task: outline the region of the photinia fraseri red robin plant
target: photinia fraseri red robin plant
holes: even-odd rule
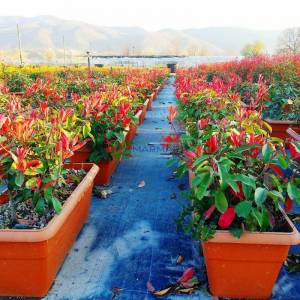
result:
[[[133,111],[129,102],[119,101],[115,101],[118,99],[114,99],[114,103],[109,102],[96,94],[86,99],[80,99],[76,105],[76,109],[81,116],[90,122],[90,134],[96,138],[90,143],[92,150],[89,160],[96,163],[102,160],[110,160],[117,156],[120,156],[125,147],[125,135],[129,125],[134,122],[137,122]]]
[[[205,85],[197,84],[198,91],[187,97],[183,88],[184,98],[179,92],[179,116],[186,127],[186,134],[182,135],[180,143],[183,150],[180,156],[181,160],[179,164],[178,172],[182,173],[188,169],[194,173],[189,197],[191,201],[191,205],[184,209],[177,224],[198,239],[205,240],[212,238],[216,230],[228,230],[238,238],[244,231],[284,231],[286,224],[280,210],[281,205],[287,210],[291,209],[293,203],[300,203],[299,177],[296,164],[294,160],[297,156],[296,143],[289,144],[291,154],[286,153],[285,146],[281,140],[270,139],[265,124],[261,121],[259,112],[240,107],[238,103],[230,103],[228,99],[234,99],[230,90],[223,89],[219,80],[212,93]]]
[[[54,196],[54,189],[59,188],[64,182],[63,176],[65,172],[63,166],[66,159],[72,156],[74,152],[84,146],[91,135],[88,129],[90,124],[77,118],[72,110],[54,110],[42,104],[40,109],[33,111],[32,114],[11,116],[0,115],[0,135],[1,163],[5,166],[1,181],[8,186],[9,199],[8,208],[12,217],[10,222],[13,222],[15,217],[15,207],[22,202],[30,202],[39,214],[47,213],[48,209],[54,209],[58,214],[61,209],[61,201]]]

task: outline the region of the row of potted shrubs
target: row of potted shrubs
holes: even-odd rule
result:
[[[45,73],[41,72],[33,79],[30,74],[20,72],[21,76],[30,78],[22,83],[20,91],[11,91],[10,86],[12,75],[3,76],[0,92],[1,104],[0,125],[1,185],[5,192],[1,195],[0,214],[0,296],[31,296],[40,297],[45,295],[50,287],[61,264],[88,216],[91,193],[94,184],[107,184],[120,159],[125,155],[135,134],[138,124],[141,123],[167,76],[167,69],[125,69],[121,68],[88,73],[84,70],[60,70]],[[78,88],[86,85],[87,89]],[[67,89],[73,84],[72,90]]]
[[[299,170],[300,142],[290,138],[285,140],[270,135],[272,129],[263,117],[270,104],[278,100],[270,98],[270,90],[278,79],[282,85],[291,84],[283,66],[288,66],[287,72],[294,70],[299,82],[299,57],[287,58],[277,57],[273,58],[256,58],[179,70],[175,82],[178,101],[177,110],[174,106],[169,108],[169,121],[173,124],[175,117],[186,132],[180,136],[176,133],[165,138],[179,157],[179,163],[175,158],[170,164],[178,162],[177,171],[179,175],[189,172],[190,188],[188,195],[191,204],[184,208],[178,220],[178,225],[194,238],[201,240],[207,271],[210,290],[213,295],[221,297],[267,299],[271,296],[272,290],[283,262],[287,256],[290,245],[300,243],[300,235],[286,214],[291,210],[294,204],[300,205],[300,174]],[[299,102],[299,89],[290,103]],[[245,86],[251,91],[251,95],[245,93]],[[284,108],[280,105],[279,116]],[[249,102],[245,106],[245,96]],[[274,78],[279,75],[282,79]]]

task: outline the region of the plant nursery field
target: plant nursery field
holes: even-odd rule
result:
[[[90,67],[24,66],[0,65],[0,172],[1,184],[0,207],[0,299],[8,297],[36,297],[46,299],[156,299],[277,299],[300,299],[300,213],[300,55],[259,56],[223,62],[203,64],[189,68],[178,68],[174,74],[164,67],[141,68],[127,67]]]

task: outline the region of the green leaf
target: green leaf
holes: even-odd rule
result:
[[[282,192],[282,188],[280,183],[277,177],[278,176],[276,176],[273,174],[269,174],[269,175],[271,178],[273,183],[277,188],[279,192]]]
[[[122,132],[114,132],[114,134],[117,139],[120,143],[124,141],[124,133]]]
[[[195,168],[203,162],[210,156],[207,155],[203,155],[201,156],[195,160],[192,166]]]
[[[239,239],[241,236],[243,232],[243,230],[239,228],[230,228],[229,231],[233,236]]]
[[[112,130],[108,130],[106,134],[107,138],[107,139],[111,140],[113,138],[114,132]]]
[[[175,159],[171,159],[167,161],[166,166],[169,167],[173,166],[178,160],[174,158]]]
[[[25,187],[30,189],[31,188],[36,186],[36,178],[30,178],[30,179],[26,181],[25,186]]]
[[[243,201],[239,203],[235,206],[235,211],[238,217],[240,217],[247,218],[250,213],[252,208],[252,204],[251,201]]]
[[[91,132],[91,124],[88,122],[86,122],[83,127],[82,132],[83,130],[83,137],[86,138],[90,136]]]
[[[55,210],[58,215],[61,211],[62,207],[61,203],[56,197],[52,197],[52,203],[53,207]]]
[[[48,205],[52,205],[53,191],[53,186],[48,186],[50,187],[45,188],[43,192],[44,192],[44,197],[48,204]]]
[[[219,212],[224,213],[228,207],[228,202],[224,193],[220,190],[215,192],[215,202],[216,208],[217,208]]]
[[[264,208],[263,208],[261,213],[258,209],[259,208],[252,208],[252,213],[255,218],[257,221],[262,231],[268,230],[267,229],[269,225],[269,216],[268,211]]]
[[[36,204],[35,209],[36,210],[38,214],[42,215],[44,213],[45,209],[45,203],[43,198],[41,197],[40,196]]]
[[[242,184],[242,185],[244,196],[246,200],[253,200],[253,196],[252,192],[253,188],[250,186],[243,183]]]
[[[202,177],[200,176],[195,175],[195,176],[192,180],[192,187],[194,188],[200,185],[202,181]]]
[[[197,187],[196,192],[196,196],[198,200],[202,200],[210,183],[211,179],[211,174],[209,173],[205,173],[200,175],[199,176],[201,180],[201,184]]]
[[[268,190],[264,188],[258,187],[255,191],[255,201],[258,205],[262,205],[265,201],[267,199],[268,191]]]
[[[281,153],[278,156],[278,163],[281,168],[286,170],[287,169],[289,165],[288,161],[287,161],[285,156]]]
[[[41,167],[29,168],[25,170],[24,174],[28,176],[35,176],[39,174],[42,174],[44,171],[44,169],[42,165]]]
[[[233,178],[228,174],[227,182],[226,183],[232,188],[234,192],[238,193],[239,191],[239,187],[237,183],[235,182],[234,178]]]
[[[283,194],[275,190],[271,190],[273,191],[268,191],[268,196],[274,200],[281,199],[283,202],[284,198],[283,195],[281,195]]]
[[[262,213],[262,226],[261,224],[262,231],[267,231],[268,227],[269,229],[270,224],[269,213],[267,209],[263,208]]]
[[[22,172],[18,172],[15,178],[15,184],[19,187],[21,187],[23,185],[24,181],[24,176]]]
[[[268,163],[270,160],[272,152],[272,148],[267,144],[264,144],[262,148],[262,159],[264,163]]]
[[[255,179],[253,177],[244,175],[238,175],[237,177],[239,181],[243,182],[242,183],[251,187],[252,187],[254,190],[256,186],[255,182]]]
[[[287,192],[291,200],[292,200],[298,203],[299,205],[300,203],[300,189],[297,188],[292,182],[288,182],[287,188]]]

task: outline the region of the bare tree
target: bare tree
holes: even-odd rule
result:
[[[300,52],[300,27],[296,28],[289,28],[283,31],[282,35],[279,38],[278,44],[278,48],[277,52],[280,53],[285,53],[294,54]]]

